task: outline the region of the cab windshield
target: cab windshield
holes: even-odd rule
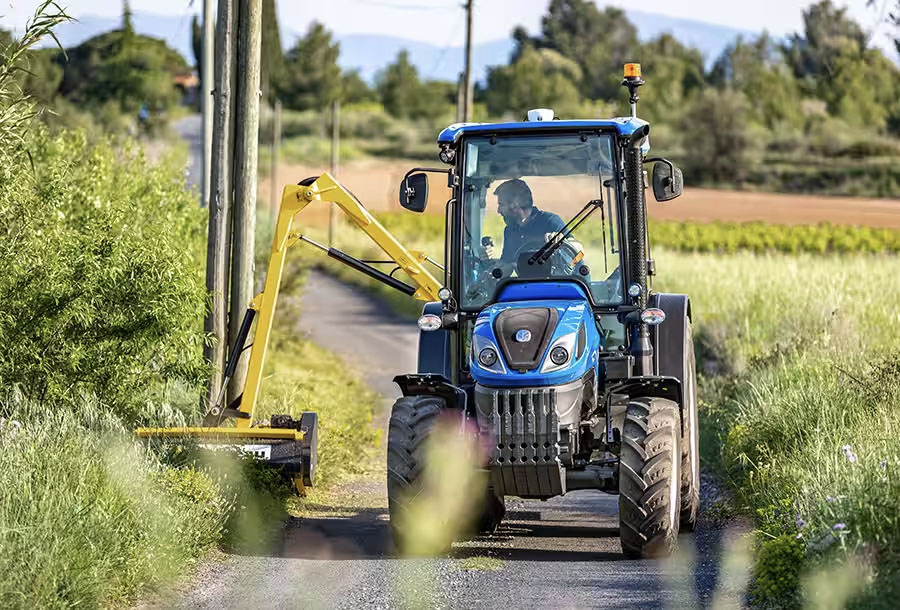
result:
[[[512,278],[531,279],[576,279],[589,289],[596,305],[621,304],[623,291],[619,265],[617,196],[612,139],[609,135],[588,134],[494,137],[471,137],[465,140],[462,183],[463,257],[461,272],[461,306],[467,309],[483,307],[493,297],[499,284]],[[592,213],[549,257],[535,257],[546,243],[590,202]]]

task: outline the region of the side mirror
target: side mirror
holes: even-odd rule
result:
[[[652,176],[652,187],[655,199],[660,202],[668,201],[678,197],[683,193],[683,180],[682,171],[672,163],[665,159],[655,159]]]
[[[405,177],[400,186],[399,200],[402,207],[408,210],[419,213],[423,212],[426,207],[428,195],[428,182],[426,173],[416,173]]]

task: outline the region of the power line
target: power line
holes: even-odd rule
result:
[[[453,4],[425,6],[421,5],[397,3],[381,0],[349,0],[358,4],[403,10],[426,11],[438,11],[457,10],[459,5]]]
[[[455,38],[463,21],[464,14],[460,14],[457,19],[454,25],[450,36],[441,51],[428,75],[433,78],[439,67],[442,67],[443,64],[452,42]]]

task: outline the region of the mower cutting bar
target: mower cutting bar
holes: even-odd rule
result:
[[[205,427],[172,427],[170,428],[139,428],[135,431],[137,436],[147,438],[202,438],[207,440],[218,438],[227,439],[288,440],[297,441],[302,440],[304,436],[303,432],[295,429],[269,428]]]

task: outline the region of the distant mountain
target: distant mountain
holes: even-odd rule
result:
[[[340,65],[348,69],[358,69],[362,77],[371,82],[379,70],[392,61],[401,49],[408,49],[411,60],[425,79],[455,80],[463,68],[463,46],[442,47],[438,45],[378,34],[334,34],[341,45]],[[754,32],[689,20],[632,10],[626,10],[628,17],[637,26],[641,39],[652,38],[664,32],[669,32],[684,43],[701,49],[709,64],[739,35],[752,36]],[[194,62],[191,46],[191,16],[168,16],[136,11],[133,15],[134,28],[138,33],[163,39],[190,63]],[[61,43],[68,47],[74,46],[93,36],[120,26],[120,18],[84,16],[77,22],[66,23],[59,26],[56,33]],[[487,67],[508,62],[514,44],[508,34],[505,38],[475,45],[473,49],[473,76],[477,81],[486,77]],[[288,31],[283,36],[284,44],[289,47],[297,38],[297,33]]]

